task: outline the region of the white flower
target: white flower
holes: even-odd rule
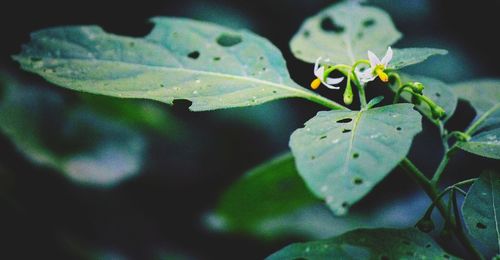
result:
[[[335,86],[334,85],[339,83],[343,81],[344,77],[337,78],[333,78],[325,77],[324,73],[325,71],[325,66],[320,66],[321,57],[320,57],[316,60],[314,68],[314,74],[317,78],[313,80],[310,85],[312,89],[317,89],[321,83],[327,87],[331,89],[339,89],[339,87]]]
[[[378,76],[383,82],[387,82],[389,78],[387,74],[383,71],[387,69],[387,68],[390,61],[392,60],[393,54],[391,47],[388,47],[385,55],[381,60],[372,52],[368,50],[368,55],[370,63],[370,68],[369,68],[362,72],[357,69],[356,74],[361,82],[365,83],[374,80]]]

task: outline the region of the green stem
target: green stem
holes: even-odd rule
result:
[[[452,190],[452,191],[451,195],[449,199],[452,201],[453,207],[454,217],[455,217],[454,221],[455,225],[454,226],[454,230],[457,236],[458,237],[462,237],[467,240],[467,249],[471,252],[475,259],[484,259],[482,255],[480,253],[470,242],[467,236],[464,231],[460,217],[458,204],[457,202],[455,190]]]
[[[488,117],[498,109],[500,109],[500,104],[497,104],[488,110],[466,130],[465,134],[470,135],[471,135],[475,132],[482,122],[486,120],[487,118]]]
[[[432,184],[438,184],[446,167],[451,157],[458,149],[458,147],[456,143],[450,148],[446,149],[447,148],[445,145],[445,154],[442,159],[431,180]],[[483,122],[493,113],[498,109],[500,108],[500,104],[497,104],[491,108],[487,111],[468,128],[468,129],[463,133],[467,135],[472,135]]]
[[[399,100],[401,93],[401,92],[405,90],[411,94],[413,95],[413,91],[411,91],[411,85],[406,84],[397,88],[399,89],[397,90],[393,100],[393,104],[396,104]],[[406,88],[410,88],[410,91],[406,90],[406,89]]]
[[[360,83],[358,78],[355,72],[352,69],[351,73],[351,77],[354,83],[358,90],[359,98],[361,106],[361,109],[365,109],[367,104],[366,97],[364,89],[364,86]]]
[[[307,92],[307,94],[306,99],[321,105],[329,108],[333,110],[350,110],[346,107],[341,105],[334,101],[317,94],[312,92]]]
[[[436,185],[430,182],[428,178],[408,159],[406,158],[401,161],[400,165],[409,175],[426,193],[430,197],[432,201],[436,201],[435,204],[441,214],[445,220],[449,221],[458,240],[468,251],[478,259],[483,259],[479,252],[477,251],[468,238],[463,232],[463,230],[457,230],[457,226],[454,220],[446,209],[444,205],[439,196],[438,190]]]

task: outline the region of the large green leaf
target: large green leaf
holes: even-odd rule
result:
[[[370,50],[379,55],[383,55],[388,47],[399,39],[402,35],[395,28],[389,15],[384,11],[378,8],[372,7],[362,6],[352,1],[344,1],[344,2],[336,4],[307,19],[293,38],[290,43],[293,54],[298,58],[307,62],[314,62],[319,56],[329,60],[334,63],[352,64],[359,59],[367,59],[367,51]]]
[[[484,172],[480,177],[471,187],[465,198],[462,209],[465,223],[471,236],[479,240],[500,253],[500,176],[498,173],[488,172]]]
[[[324,198],[335,214],[340,215],[347,213],[348,207],[363,197],[397,165],[406,155],[411,145],[413,137],[421,131],[421,115],[414,110],[412,104],[397,104],[363,111],[336,111],[320,112],[313,118],[306,122],[305,127],[297,130],[291,135],[290,146],[295,157],[299,172],[311,190],[320,198]]]
[[[251,170],[229,188],[223,195],[216,210],[216,217],[219,223],[222,223],[224,229],[236,231],[243,231],[252,233],[259,232],[266,232],[266,230],[259,230],[263,224],[291,213],[307,206],[317,204],[318,200],[311,194],[298,174],[295,167],[293,156],[288,153],[261,165]]]
[[[279,50],[267,40],[247,31],[236,31],[208,23],[178,18],[154,18],[155,27],[149,35],[144,38],[136,38],[120,36],[107,33],[97,26],[84,26],[62,27],[42,30],[31,34],[31,42],[25,45],[21,53],[13,58],[21,64],[23,69],[36,73],[55,84],[75,90],[126,98],[143,98],[156,100],[171,104],[176,99],[187,99],[192,101],[191,110],[198,111],[233,107],[250,106],[281,98],[292,97],[300,97],[338,108],[343,107],[312,92],[299,86],[290,79],[285,62]]]
[[[445,252],[438,244],[434,242],[430,236],[413,228],[403,229],[396,229],[380,228],[378,229],[359,229],[345,233],[339,236],[325,240],[291,244],[277,252],[267,258],[267,260],[288,259],[306,259],[310,260],[321,259],[423,259],[457,259]]]
[[[458,142],[458,147],[469,152],[482,156],[496,159],[500,159],[500,80],[486,79],[473,81],[458,83],[453,86],[453,90],[459,98],[468,101],[475,110],[477,115],[473,124],[478,123],[480,124],[471,131],[472,137],[468,142]],[[484,116],[484,121],[480,122],[475,121]]]
[[[142,162],[146,144],[144,138],[137,132],[117,122],[91,112],[86,107],[63,100],[62,96],[53,91],[29,86],[9,79],[1,79],[6,83],[5,93],[0,102],[0,129],[26,157],[36,163],[58,170],[76,182],[84,184],[108,186],[116,184],[139,173]]]
[[[456,96],[452,90],[452,87],[439,80],[423,76],[407,75],[403,74],[401,77],[403,83],[408,82],[420,82],[424,84],[425,88],[423,91],[423,94],[431,99],[445,110],[446,114],[445,120],[449,119],[455,111],[457,104],[458,100]],[[419,105],[415,107],[424,114],[428,119],[434,120],[431,111],[426,103],[424,101]],[[411,101],[411,95],[405,92],[400,96],[404,99],[409,102]],[[396,85],[392,85],[391,88],[396,92]]]

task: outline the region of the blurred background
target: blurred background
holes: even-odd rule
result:
[[[293,58],[287,44],[305,19],[336,1],[308,0],[245,1],[241,0],[125,1],[16,1],[2,2],[0,25],[3,34],[0,51],[0,236],[0,259],[40,258],[62,259],[261,259],[291,242],[329,237],[360,226],[381,226],[406,227],[414,224],[426,208],[428,200],[400,170],[396,170],[371,193],[352,209],[352,215],[335,219],[318,201],[290,214],[280,215],[260,226],[228,227],[215,210],[223,193],[252,167],[287,151],[289,135],[323,108],[302,100],[282,100],[255,107],[196,113],[188,112],[186,102],[179,102],[172,106],[148,101],[124,100],[77,93],[53,86],[36,76],[20,70],[9,56],[19,52],[22,43],[29,42],[29,33],[50,26],[96,24],[113,33],[138,37],[146,35],[151,29],[148,19],[155,16],[179,16],[214,22],[236,29],[248,29],[269,39],[283,51],[292,78],[303,86],[309,85],[313,66]],[[386,10],[405,37],[395,47],[435,47],[449,50],[449,55],[435,58],[407,70],[408,73],[428,75],[450,83],[477,78],[500,78],[498,63],[500,59],[497,12],[500,8],[499,1],[439,1],[423,0],[391,1],[368,1]],[[423,171],[433,171],[440,159],[441,151],[437,130],[425,121],[424,132],[415,139],[410,156]],[[446,182],[476,176],[485,168],[500,169],[497,162],[460,152],[451,162]],[[460,102],[455,115],[447,124],[450,129],[465,129],[475,113],[467,104]],[[384,88],[370,87],[369,96],[387,95]],[[323,95],[341,101],[341,92],[323,91]],[[286,187],[269,187],[261,193],[286,192]],[[452,244],[441,243],[450,250],[460,253]],[[247,216],[239,211],[242,221]]]

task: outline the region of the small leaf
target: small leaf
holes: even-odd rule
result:
[[[430,57],[436,55],[445,55],[449,52],[443,49],[427,48],[406,48],[402,49],[393,49],[394,53],[393,54],[393,58],[389,64],[389,67],[393,69],[401,69],[401,68],[420,63],[426,60]]]
[[[267,40],[247,31],[236,31],[208,23],[178,18],[154,18],[155,27],[149,35],[144,38],[136,38],[120,36],[107,33],[97,26],[77,26],[46,29],[31,34],[31,42],[24,46],[22,52],[13,58],[21,64],[23,69],[40,75],[52,83],[74,90],[125,98],[142,98],[156,100],[170,104],[179,99],[186,99],[192,102],[190,110],[197,111],[256,105],[276,99],[291,97],[300,97],[326,103],[335,109],[344,107],[321,97],[313,92],[299,86],[291,80],[284,60],[279,50]]]
[[[375,106],[381,102],[384,98],[384,96],[378,96],[374,98],[369,101],[367,105],[367,108],[371,108]]]
[[[471,132],[472,138],[466,142],[458,142],[457,146],[464,150],[478,155],[495,159],[500,159],[500,80],[488,79],[478,80],[460,83],[454,85],[453,90],[459,98],[469,102],[476,112],[476,118],[473,123],[486,113],[487,119],[481,123],[475,130]]]
[[[462,208],[464,221],[471,236],[481,241],[486,245],[500,253],[500,175],[492,172],[485,172],[480,177],[471,187],[466,196]]]
[[[379,229],[359,229],[351,231],[330,239],[301,243],[297,243],[289,245],[268,257],[267,260],[284,259],[306,259],[310,260],[319,259],[378,259],[382,260],[393,259],[458,259],[453,256],[445,252],[438,244],[434,242],[430,236],[413,228],[402,229],[377,228]]]
[[[421,131],[421,115],[413,109],[413,105],[407,104],[397,104],[363,111],[336,111],[320,112],[306,123],[304,128],[296,130],[292,135],[290,141],[290,146],[294,155],[299,172],[315,195],[320,198],[324,199],[335,214],[340,215],[347,213],[348,207],[362,198],[398,164],[406,155],[411,145],[413,137]]]
[[[431,99],[438,105],[444,109],[446,113],[445,121],[451,117],[455,111],[457,104],[458,100],[451,87],[439,80],[423,76],[407,75],[403,74],[401,77],[402,82],[418,82],[422,83],[425,87],[423,91],[423,94]],[[433,121],[432,113],[428,105],[424,102],[415,107],[426,116]],[[407,101],[411,103],[411,95],[408,93],[402,93],[401,97]],[[393,85],[390,87],[396,92],[397,86]]]
[[[293,156],[289,152],[263,164],[251,170],[229,188],[223,195],[218,205],[215,216],[222,225],[224,229],[236,231],[245,231],[251,233],[263,232],[260,229],[262,224],[269,221],[311,205],[317,204],[318,200],[311,194],[298,174],[295,167]]]
[[[109,120],[91,112],[84,106],[66,103],[61,95],[49,90],[26,86],[11,79],[2,79],[6,84],[5,95],[0,104],[0,131],[10,139],[20,152],[35,163],[52,168],[64,174],[75,182],[88,185],[111,186],[116,184],[139,173],[142,163],[146,144],[142,135],[118,122]]]
[[[367,51],[370,50],[376,54],[381,56],[386,52],[387,48],[395,42],[401,37],[401,33],[397,31],[389,15],[384,11],[378,8],[374,7],[361,6],[353,1],[345,1],[334,5],[307,19],[292,39],[290,45],[293,53],[297,58],[307,62],[313,63],[319,56],[329,60],[333,63],[351,64],[360,59],[367,59]]]

